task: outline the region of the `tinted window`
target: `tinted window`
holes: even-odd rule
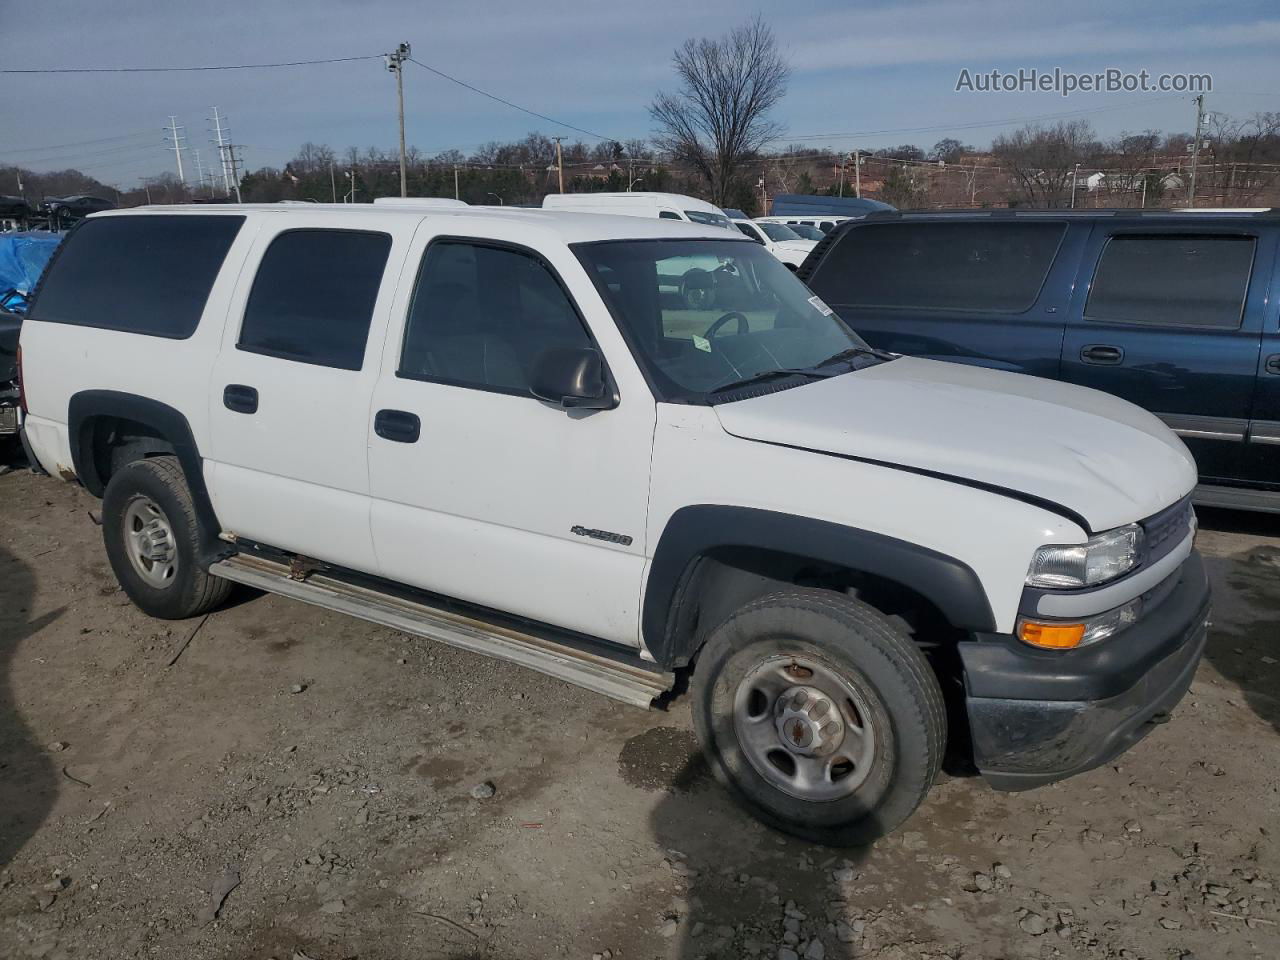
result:
[[[801,239],[799,235],[791,228],[783,224],[771,223],[766,222],[759,225],[759,229],[763,230],[766,235],[771,239],[777,242]]]
[[[260,264],[248,302],[239,339],[240,349],[297,361],[349,370],[361,369],[373,310],[391,244],[390,235],[380,233],[330,230],[297,230],[283,233],[273,240]]]
[[[1114,236],[1107,242],[1097,269],[1086,308],[1086,317],[1092,320],[1232,328],[1239,327],[1254,254],[1254,238],[1162,235],[1158,236]]]
[[[934,222],[867,225],[849,230],[822,261],[809,285],[831,304],[965,310],[1010,313],[1024,311],[1033,305],[1048,272],[1066,225],[1050,222],[995,223]]]
[[[750,239],[759,243],[763,243],[763,239],[755,229],[749,225],[744,223],[736,223],[738,230]]]
[[[40,288],[30,312],[37,319],[178,339],[189,337],[197,327],[209,293],[228,250],[245,218],[238,216],[139,215],[101,218],[84,221],[64,242]]]
[[[679,220],[682,219],[677,213],[664,210],[659,213],[659,218],[671,219],[675,219]]]
[[[533,256],[515,250],[456,241],[439,241],[430,245],[421,265],[409,314],[398,376],[518,394],[528,393],[530,369],[544,350],[591,347],[591,342],[570,299],[547,267]]]

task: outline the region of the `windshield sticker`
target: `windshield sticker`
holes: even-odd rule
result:
[[[821,298],[815,295],[815,296],[808,298],[808,302],[824,316],[831,316],[834,311],[823,302]]]
[[[711,344],[709,340],[695,334],[691,338],[696,349],[710,353],[711,351]]]

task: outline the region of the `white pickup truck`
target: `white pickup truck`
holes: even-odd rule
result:
[[[687,677],[694,723],[714,773],[766,823],[824,843],[864,844],[906,820],[930,788],[952,733],[993,787],[1022,790],[1106,763],[1165,718],[1187,689],[1203,650],[1209,599],[1188,499],[1196,470],[1182,443],[1151,414],[1106,395],[1061,383],[875,352],[761,246],[724,230],[667,219],[400,205],[156,207],[91,216],[68,237],[42,280],[21,335],[24,441],[37,467],[101,496],[105,551],[124,591],[154,617],[191,618],[220,604],[234,581],[518,663],[636,705],[666,704]]]

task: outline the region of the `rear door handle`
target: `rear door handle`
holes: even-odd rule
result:
[[[257,412],[259,399],[258,391],[253,387],[241,384],[229,384],[224,389],[223,398],[224,406],[231,411],[246,414],[253,414]]]
[[[1264,364],[1264,369],[1266,373],[1280,375],[1280,354],[1273,354],[1266,358]]]
[[[1080,358],[1085,363],[1099,365],[1118,365],[1124,360],[1124,349],[1115,346],[1099,344],[1091,344],[1083,347],[1080,352]]]
[[[391,409],[382,409],[375,414],[374,429],[378,436],[391,441],[405,443],[416,443],[420,436],[420,420],[418,416],[410,412]]]

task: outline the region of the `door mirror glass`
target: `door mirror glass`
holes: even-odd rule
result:
[[[610,409],[617,403],[607,385],[602,357],[595,348],[552,348],[543,352],[534,363],[530,378],[530,392],[539,399],[558,404],[565,408],[588,409]]]

